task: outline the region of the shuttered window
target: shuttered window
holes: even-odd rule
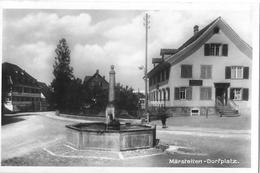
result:
[[[192,65],[181,65],[181,77],[184,78],[192,78]]]
[[[227,44],[211,43],[209,44],[205,44],[204,47],[204,55],[207,56],[228,56],[228,46]],[[222,51],[222,55],[221,53]]]
[[[191,100],[192,98],[192,87],[177,87],[179,88],[175,88],[175,100]]]
[[[225,74],[226,79],[249,79],[249,67],[237,66],[229,66],[231,67],[226,67]]]
[[[231,88],[230,91],[230,99],[240,101],[238,100],[242,100],[247,101],[249,97],[249,89],[247,88]]]
[[[212,88],[210,87],[201,87],[200,90],[200,99],[203,100],[211,100],[212,94]]]
[[[210,65],[201,65],[201,76],[199,76],[203,79],[211,79],[212,77],[212,66]]]

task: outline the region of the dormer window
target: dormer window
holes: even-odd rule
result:
[[[226,44],[215,43],[211,43],[209,44],[205,44],[204,49],[204,55],[207,56],[228,56],[228,45]]]

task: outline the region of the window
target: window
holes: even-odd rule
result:
[[[234,98],[232,99],[237,100],[241,100],[242,98],[242,88],[237,88],[233,89]]]
[[[235,100],[243,100],[247,101],[249,96],[249,92],[248,88],[231,88],[230,91],[230,99]]]
[[[181,99],[186,99],[186,88],[182,87],[181,86],[179,93],[180,100]]]
[[[175,100],[191,100],[192,98],[192,87],[178,87],[180,88],[175,88]]]
[[[230,67],[226,67],[225,72],[226,79],[249,79],[249,67],[237,66],[228,66]]]
[[[200,90],[200,99],[203,100],[211,100],[212,91],[211,87],[201,87]]]
[[[231,79],[242,79],[243,77],[243,67],[239,66],[232,66],[231,69]]]
[[[204,55],[207,56],[228,56],[228,45],[226,44],[214,43],[210,43],[212,44],[205,44],[204,49]]]
[[[181,77],[184,78],[192,78],[192,65],[181,65]]]
[[[201,65],[201,76],[199,76],[203,79],[211,79],[212,77],[212,66],[210,65]]]

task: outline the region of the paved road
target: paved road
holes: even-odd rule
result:
[[[2,159],[11,158],[15,156],[20,156],[31,151],[47,145],[60,139],[64,138],[65,128],[63,127],[67,124],[74,123],[71,121],[65,120],[53,119],[48,117],[43,113],[36,114],[38,115],[32,114],[27,114],[20,116],[13,117],[13,119],[19,119],[19,122],[9,124],[2,126]]]
[[[157,127],[157,138],[159,138],[161,142],[173,145],[183,146],[195,148],[200,151],[209,154],[205,157],[190,155],[173,155],[165,154],[132,160],[116,162],[110,161],[105,161],[99,162],[95,160],[81,161],[70,160],[61,162],[60,161],[52,162],[53,166],[60,163],[64,165],[89,165],[98,166],[102,165],[111,166],[188,166],[186,165],[178,165],[169,163],[169,159],[227,159],[229,158],[239,160],[238,166],[246,167],[250,166],[250,134],[242,133],[227,134],[215,133],[211,131],[202,133],[197,131],[174,131],[171,127],[167,129],[161,129],[161,127]],[[70,124],[78,120],[69,119],[53,116],[53,113],[34,113],[30,114],[23,114],[20,116],[13,117],[13,119],[18,119],[16,123],[7,124],[2,126],[2,161],[16,157],[21,157],[31,152],[40,151],[41,154],[47,157],[47,153],[42,151],[42,148],[48,147],[60,140],[65,138],[65,125]],[[236,165],[227,165],[231,167]],[[220,165],[212,165],[216,167]],[[37,154],[35,157],[39,157]],[[51,165],[48,162],[47,165]]]

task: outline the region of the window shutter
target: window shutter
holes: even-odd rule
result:
[[[203,95],[205,94],[203,93],[204,91],[203,92],[204,88],[200,88],[200,100],[203,100],[204,99]]]
[[[205,44],[204,49],[204,54],[205,56],[209,56],[210,54],[209,55],[210,49],[210,44]]]
[[[212,87],[208,88],[208,99],[211,100],[212,96],[212,88],[210,88]]]
[[[222,49],[222,56],[228,56],[228,45],[227,44],[223,44]]]
[[[226,79],[230,79],[231,77],[231,67],[228,67],[228,65],[225,69],[225,77]]]
[[[183,65],[181,65],[181,77],[184,78],[185,76],[185,66]]]
[[[244,67],[243,72],[243,78],[245,79],[249,79],[249,67]]]
[[[167,98],[169,102],[170,98],[170,88],[167,88],[168,94],[168,98]]]
[[[234,98],[234,89],[232,87],[230,90],[230,99],[233,100]]]
[[[201,77],[203,80],[206,76],[206,67],[202,65],[201,68]]]
[[[191,79],[192,75],[192,65],[188,65],[187,68],[188,73],[188,77],[190,77]]]
[[[212,77],[212,66],[208,66],[208,72],[207,70],[208,76],[207,76],[210,80]]]
[[[242,92],[242,100],[244,100],[248,101],[249,95],[249,89],[248,88],[244,88]]]
[[[175,88],[175,100],[179,100],[179,88]]]
[[[186,92],[187,96],[186,97],[187,100],[191,100],[192,98],[192,87],[187,87],[186,90],[187,94]]]

